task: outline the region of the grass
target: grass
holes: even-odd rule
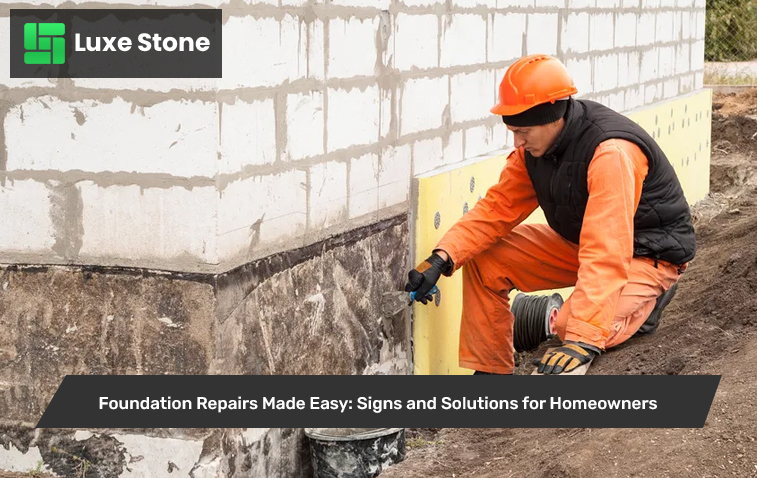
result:
[[[757,85],[757,75],[752,75],[743,73],[737,74],[727,74],[710,72],[712,73],[705,73],[703,81],[705,85],[716,85],[739,86],[744,86]]]
[[[75,478],[86,478],[87,473],[92,463],[87,459],[66,451],[52,446],[51,450],[55,453],[59,453],[67,456],[72,459],[76,463],[75,468]]]
[[[423,437],[418,436],[416,437],[410,438],[406,440],[406,447],[409,449],[419,448],[427,446],[432,446],[437,444],[441,442],[436,441],[432,441],[424,439]]]

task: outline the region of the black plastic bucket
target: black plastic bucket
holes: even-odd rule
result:
[[[387,467],[404,460],[406,453],[405,428],[306,428],[305,433],[309,438],[315,478],[372,478],[377,476]]]

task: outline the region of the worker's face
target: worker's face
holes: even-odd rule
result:
[[[530,152],[535,157],[542,157],[546,152],[554,143],[562,130],[564,123],[564,119],[562,118],[555,122],[538,126],[520,127],[506,126],[513,133],[514,139],[514,145],[517,149],[522,146],[525,150]]]

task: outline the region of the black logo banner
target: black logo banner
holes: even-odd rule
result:
[[[703,427],[721,376],[583,376],[561,377],[523,376],[504,377],[498,376],[66,376],[37,425],[41,428],[216,428],[259,427],[471,427],[548,428],[562,427],[617,428],[638,428]]]
[[[220,78],[222,74],[222,10],[218,9],[10,9],[10,77],[18,78]]]

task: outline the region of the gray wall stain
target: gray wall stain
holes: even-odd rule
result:
[[[50,201],[50,217],[54,229],[53,234],[55,242],[52,248],[56,255],[67,261],[73,261],[77,259],[83,243],[84,230],[83,225],[83,200],[79,189],[76,184],[68,183],[60,183],[52,181],[46,184]]]

